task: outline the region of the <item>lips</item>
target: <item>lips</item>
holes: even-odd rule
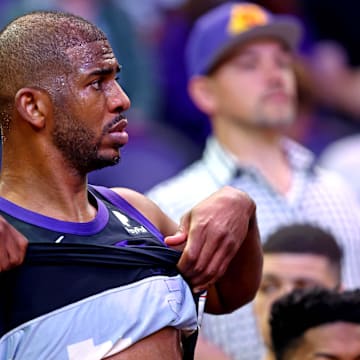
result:
[[[290,100],[290,96],[285,92],[281,91],[274,91],[272,92],[268,92],[270,93],[266,94],[265,99],[277,101],[288,101]]]
[[[128,122],[126,118],[122,115],[117,116],[119,117],[114,118],[111,122],[107,124],[103,131],[103,143],[109,146],[118,148],[124,146],[128,141],[128,134],[125,130],[127,126]]]
[[[116,123],[109,128],[109,133],[122,132],[124,131],[127,126],[128,122],[126,118],[121,118],[121,120],[116,122]]]

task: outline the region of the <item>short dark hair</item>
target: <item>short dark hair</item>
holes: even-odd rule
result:
[[[271,334],[273,350],[277,360],[283,360],[288,352],[295,349],[301,342],[303,334],[309,329],[326,324],[337,322],[344,322],[360,324],[360,289],[351,290],[351,291],[338,292],[321,288],[313,289],[298,289],[276,301],[273,305],[270,317]]]
[[[263,245],[263,253],[266,254],[287,253],[306,254],[317,255],[325,257],[336,269],[340,277],[341,270],[341,266],[343,255],[343,251],[331,233],[315,225],[303,223],[285,225],[279,228],[269,236]]]
[[[23,87],[40,86],[65,72],[70,65],[66,52],[69,48],[100,40],[106,40],[105,34],[93,24],[82,18],[68,13],[51,11],[36,11],[21,16],[10,22],[0,33],[0,112],[1,116],[0,125],[7,128],[16,92]]]

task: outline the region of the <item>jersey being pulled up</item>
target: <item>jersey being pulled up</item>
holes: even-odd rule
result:
[[[197,318],[195,301],[188,286],[176,269],[180,253],[165,246],[162,236],[154,226],[124,199],[110,190],[102,187],[90,187],[89,198],[97,208],[97,215],[93,221],[85,223],[64,222],[32,212],[0,198],[0,214],[29,239],[29,245],[24,264],[17,268],[0,274],[0,360],[47,359],[72,360],[83,359],[96,360],[122,351],[141,339],[167,326],[174,327],[190,333],[197,330]]]

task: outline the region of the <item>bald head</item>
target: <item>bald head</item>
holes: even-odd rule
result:
[[[105,34],[93,24],[79,17],[69,14],[58,12],[33,12],[17,18],[5,27],[0,34],[0,97],[1,127],[6,127],[15,96],[18,90],[25,87],[41,87],[51,92],[55,86],[58,78],[70,71],[70,62],[66,52],[71,48],[92,42],[106,39]]]

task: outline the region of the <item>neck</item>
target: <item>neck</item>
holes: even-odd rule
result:
[[[53,155],[51,161],[42,157],[37,157],[37,154],[31,154],[27,156],[10,156],[4,148],[5,154],[0,179],[0,196],[24,208],[43,215],[65,221],[82,222],[87,222],[94,218],[96,211],[88,201],[87,188],[87,176],[81,176],[65,166],[63,159],[58,159]],[[15,162],[18,158],[22,159],[21,166]]]
[[[227,148],[231,153],[235,155],[239,162],[253,164],[257,162],[261,168],[263,163],[267,161],[262,161],[265,154],[267,158],[274,155],[279,155],[282,153],[280,144],[281,138],[279,134],[272,132],[265,132],[246,130],[248,131],[227,131],[227,129],[219,129],[219,131],[215,132],[215,135],[223,146]]]
[[[233,154],[241,165],[255,167],[278,192],[282,193],[286,193],[289,189],[291,185],[291,169],[282,148],[281,143],[282,135],[278,132],[271,130],[266,131],[257,129],[247,128],[238,128],[234,129],[214,129],[214,133],[220,143],[225,149]]]

